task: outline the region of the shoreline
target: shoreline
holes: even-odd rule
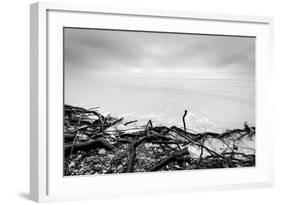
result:
[[[64,176],[119,173],[136,172],[180,170],[241,167],[255,166],[255,127],[250,127],[246,122],[243,129],[239,129],[227,130],[221,133],[212,132],[208,131],[199,133],[189,131],[185,126],[183,128],[175,126],[154,126],[151,120],[141,126],[133,125],[138,121],[134,120],[128,121],[122,117],[116,118],[109,115],[104,116],[98,112],[98,108],[92,109],[87,109],[68,105],[64,105],[64,110]],[[184,126],[186,121],[186,111],[182,118]]]

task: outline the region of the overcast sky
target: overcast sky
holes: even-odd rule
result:
[[[254,79],[255,71],[255,39],[244,37],[233,37],[202,35],[138,32],[118,31],[79,29],[74,29],[66,28],[64,34],[65,74],[66,78],[83,78],[83,76],[91,77],[130,77],[153,78],[157,77],[162,78],[223,79]]]

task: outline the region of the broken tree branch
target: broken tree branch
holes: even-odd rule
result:
[[[153,127],[151,120],[149,120],[146,126],[146,136],[136,141],[131,145],[130,150],[130,154],[128,163],[127,172],[133,172],[134,167],[134,163],[136,155],[136,150],[137,146],[138,146],[142,143],[150,138],[150,128],[154,128]]]
[[[148,169],[148,171],[157,171],[167,165],[175,161],[182,162],[184,160],[188,160],[188,158],[182,158],[184,157],[182,156],[189,155],[189,153],[188,149],[184,149],[186,150],[183,150],[179,152],[175,152],[173,153],[163,160],[160,161],[160,162]]]
[[[184,127],[184,131],[186,131],[186,125],[185,118],[187,114],[187,109],[186,111],[185,109],[184,114],[182,118]]]
[[[68,144],[64,146],[64,152],[65,156],[67,156],[71,154],[71,151],[73,155],[73,153],[79,151],[88,151],[92,149],[99,148],[105,148],[107,150],[112,150],[116,147],[106,142],[108,141],[103,138],[99,138],[99,139],[94,140],[83,143],[73,144]]]

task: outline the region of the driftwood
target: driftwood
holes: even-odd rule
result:
[[[95,173],[117,173],[130,172],[147,171],[197,169],[233,167],[255,166],[255,152],[254,148],[243,147],[236,144],[242,139],[248,137],[251,141],[255,135],[255,127],[250,127],[245,121],[243,129],[238,129],[228,130],[222,133],[217,133],[208,131],[200,133],[193,132],[187,129],[186,122],[187,110],[185,110],[182,118],[183,124],[183,128],[175,126],[168,127],[164,126],[153,126],[151,119],[147,124],[142,126],[127,126],[138,121],[135,120],[126,122],[123,118],[116,118],[109,116],[104,116],[97,111],[97,108],[89,109],[65,105],[64,112],[65,112],[64,119],[65,130],[64,135],[64,146],[65,164],[69,165],[64,167],[64,171],[65,175],[79,175]],[[214,150],[205,143],[209,139],[215,139],[225,144],[224,149],[219,152]],[[191,153],[191,147],[199,149],[199,153],[195,155]],[[101,148],[107,150],[106,154],[101,155],[92,153],[98,153]],[[117,129],[118,125],[122,124],[129,127],[121,130]],[[145,156],[149,157],[150,163],[146,162]],[[252,153],[243,152],[244,148]],[[89,164],[87,164],[89,160],[95,160]],[[73,159],[76,165],[73,168]],[[140,159],[138,154],[143,155]],[[95,164],[99,162],[99,167]],[[113,130],[108,128],[114,127]],[[107,165],[110,158],[109,166]],[[82,158],[77,156],[83,156]]]
[[[105,148],[107,150],[111,150],[115,148],[114,146],[110,144],[104,139],[100,138],[101,139],[98,139],[86,142],[85,143],[73,144],[72,145],[70,144],[64,146],[64,152],[65,156],[67,156],[71,154],[72,151],[72,154],[78,151],[88,151],[95,148]]]
[[[170,163],[175,162],[173,161],[177,161],[180,164],[184,162],[185,161],[190,161],[188,157],[186,156],[190,154],[189,153],[188,149],[185,150],[183,150],[179,152],[175,152],[173,153],[169,156],[155,165],[149,169],[147,170],[150,171],[157,171]]]
[[[132,121],[130,121],[123,124],[126,126],[130,124],[138,122],[136,121],[138,120],[134,120]]]
[[[70,131],[69,133],[76,133],[78,131],[85,129],[89,127],[89,125],[83,125],[75,129]]]
[[[182,121],[183,121],[184,129],[185,132],[186,130],[186,125],[185,118],[187,114],[187,110],[185,110]]]
[[[150,119],[146,126],[146,136],[138,140],[133,143],[132,144],[130,148],[130,153],[128,165],[127,170],[127,172],[133,172],[135,158],[136,156],[136,148],[142,143],[150,139],[150,128],[153,128],[152,121],[151,123]]]

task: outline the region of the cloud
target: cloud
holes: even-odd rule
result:
[[[220,36],[208,35],[175,34],[159,33],[100,30],[90,29],[77,29],[65,28],[64,41],[65,67],[67,75],[76,77],[77,73],[87,75],[92,73],[113,76],[121,75],[124,77],[137,76],[146,77],[156,76],[165,77],[183,77],[208,78],[208,76],[214,78],[253,78],[255,71],[255,39],[247,37]]]

